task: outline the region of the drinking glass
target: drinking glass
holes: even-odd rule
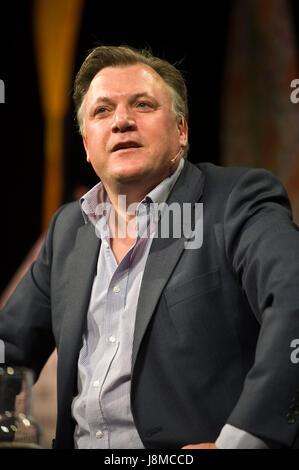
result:
[[[31,415],[31,395],[33,383],[33,371],[25,367],[6,365],[0,365],[0,448],[41,448],[41,432],[38,424]]]

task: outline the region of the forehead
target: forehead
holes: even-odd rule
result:
[[[91,82],[86,97],[88,101],[92,101],[100,96],[108,96],[113,98],[142,93],[146,93],[151,94],[157,98],[166,99],[170,99],[170,94],[167,86],[165,82],[159,74],[155,72],[152,68],[144,64],[136,64],[136,65],[121,67],[106,67],[97,73]]]

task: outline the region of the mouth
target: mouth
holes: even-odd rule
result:
[[[120,142],[113,146],[112,148],[112,152],[116,152],[120,150],[136,149],[142,147],[142,145],[137,142],[133,141],[123,141],[125,142]]]

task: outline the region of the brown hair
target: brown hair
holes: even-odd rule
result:
[[[165,81],[172,96],[173,110],[178,120],[184,117],[188,122],[187,88],[181,72],[173,65],[167,61],[153,56],[149,50],[141,50],[126,46],[98,46],[92,50],[85,60],[76,76],[74,84],[74,93],[73,95],[78,124],[81,134],[84,134],[83,106],[85,96],[94,77],[100,70],[106,67],[117,67],[134,65],[140,63],[146,64],[156,71]]]

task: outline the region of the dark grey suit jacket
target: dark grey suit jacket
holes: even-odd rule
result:
[[[291,361],[291,341],[299,336],[299,231],[292,221],[288,199],[279,181],[267,171],[241,168],[223,168],[208,164],[193,165],[187,162],[169,197],[168,203],[202,202],[204,211],[203,244],[200,249],[185,249],[185,238],[154,238],[142,281],[136,318],[132,363],[131,405],[136,426],[146,448],[178,448],[188,443],[214,441],[226,422],[268,441],[287,447],[294,446],[299,430],[299,365]],[[46,241],[37,261],[24,278],[0,315],[0,337],[6,341],[6,362],[29,365],[38,374],[55,346],[58,350],[58,416],[56,440],[56,448],[69,448],[73,446],[74,423],[71,416],[71,403],[76,391],[77,363],[91,290],[95,273],[100,243],[91,224],[84,224],[79,202],[63,205],[51,222]]]

